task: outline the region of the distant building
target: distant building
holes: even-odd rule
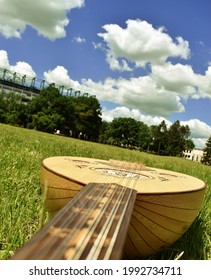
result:
[[[42,79],[40,79],[36,77],[32,77],[25,75],[20,74],[16,72],[8,70],[9,69],[0,68],[0,94],[6,95],[11,92],[15,93],[21,97],[21,102],[27,104],[28,101],[39,94],[41,90],[48,87],[48,86],[52,86],[57,88],[61,94],[65,94],[68,96],[80,97],[81,96],[89,97],[90,95],[87,93],[82,93],[82,92],[78,90],[76,91],[72,88],[66,88],[65,86],[61,85],[57,85],[54,83],[50,83],[50,84],[46,81]],[[97,97],[94,95],[92,95],[93,98]]]
[[[183,151],[183,157],[189,160],[200,162],[201,162],[201,160],[203,156],[203,150],[199,149],[193,149],[191,150],[187,150]]]

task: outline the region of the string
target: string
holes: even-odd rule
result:
[[[94,200],[91,207],[89,207],[89,212],[79,224],[77,224],[78,228],[79,228],[78,231],[80,231],[82,226],[83,226],[84,220],[86,220],[89,215],[95,207],[98,202],[98,199],[96,199],[94,203]],[[101,182],[99,183],[97,184],[101,184],[113,182],[113,177],[111,176],[105,176],[104,173],[101,177],[104,179],[99,181]],[[125,166],[123,165],[123,167],[120,167],[120,170],[123,169],[125,173],[126,172],[129,170],[126,170],[131,168],[128,165],[128,163],[125,163]],[[127,183],[126,187],[128,187],[128,186],[133,179],[132,180],[132,176],[128,178],[127,179]],[[124,176],[119,178],[121,179],[119,180],[120,184],[121,185],[125,179]],[[95,219],[94,223],[90,225],[89,229],[97,224],[97,219]],[[102,192],[99,192],[98,195],[95,195],[95,199],[96,198],[102,197]],[[84,204],[80,205],[80,207],[85,207],[86,201],[84,201]],[[64,243],[68,240],[65,239],[68,239],[68,235],[63,241]],[[76,230],[74,235],[77,236],[78,232]],[[91,193],[91,195],[94,191],[94,187]],[[103,211],[101,216],[105,213]],[[64,225],[65,223],[67,227],[67,222],[66,224],[64,220]],[[132,189],[134,189],[135,183],[133,187]],[[104,207],[105,209],[106,207],[106,203]],[[55,252],[55,256],[57,253],[58,252]],[[80,247],[83,245],[81,244],[79,247]],[[71,238],[74,240],[74,237]],[[126,165],[127,167],[126,169],[125,167]],[[134,184],[136,180],[134,180]],[[100,176],[99,174],[98,178]],[[124,188],[121,189],[124,190]],[[124,164],[124,162],[122,163]],[[101,210],[103,210],[102,208]]]
[[[78,232],[80,232],[81,229],[84,224],[84,222],[92,211],[94,209],[96,209],[96,206],[99,202],[98,198],[102,198],[104,196],[101,194],[106,193],[106,190],[103,188],[101,189],[105,191],[98,192],[98,194],[94,196],[96,198],[90,206],[86,216],[81,220],[78,222],[76,226],[79,228],[77,232],[76,230],[73,237],[72,235],[72,239],[74,240],[74,237],[77,236]],[[94,182],[99,182],[97,183],[98,185],[111,184],[113,181],[112,176],[105,176],[105,174],[100,174],[95,178]],[[96,225],[97,225],[97,221],[100,219],[98,218],[99,219],[95,219],[94,223],[90,225],[90,229]],[[105,204],[103,208],[100,209],[102,210],[101,217],[104,213],[103,210],[106,209],[106,205],[108,204]],[[80,207],[85,207],[86,201],[85,199],[84,204],[80,205]],[[108,202],[113,199],[112,198],[115,193],[113,191],[112,196],[108,201]],[[62,241],[65,242],[68,237]],[[95,191],[93,187],[92,193],[91,194]],[[81,248],[82,244],[82,242],[80,246]],[[67,223],[64,224],[67,226]],[[56,256],[56,251],[55,254]],[[124,181],[124,178],[123,179]]]
[[[101,231],[101,235],[98,235],[97,239],[94,244],[97,243],[98,245],[98,243],[103,245],[105,240],[107,236],[107,234],[110,229],[109,225],[112,225],[113,220],[118,210],[118,201],[117,201],[115,206],[107,219],[107,221],[104,225],[102,230]],[[87,245],[86,242],[91,236],[92,234],[91,227],[89,233],[83,241],[82,245],[79,245],[75,248],[77,252],[75,253],[74,258],[78,259],[77,258],[81,252],[85,247]],[[97,257],[95,256],[100,254],[100,252],[98,249],[99,245],[97,246],[93,246],[87,258],[93,257],[93,255],[95,259]],[[121,192],[119,196],[119,201],[121,201],[121,200],[124,195],[126,191],[126,187],[122,188],[121,187]],[[121,223],[120,221],[118,224],[118,228],[116,228],[115,233],[116,236],[120,227]],[[134,180],[134,185],[131,189],[129,196],[130,197],[132,193],[132,191],[135,187],[135,181],[137,181],[138,180]],[[123,172],[127,172],[128,167],[128,163],[125,163],[127,167],[127,170],[123,165]],[[130,181],[132,181],[133,180],[132,175],[128,181],[127,179],[127,185],[130,185]],[[97,221],[101,218],[104,213],[101,213],[100,217],[99,217],[95,220],[95,224],[97,224]],[[114,247],[114,241],[112,241],[110,247]],[[120,181],[120,185],[122,180],[124,182],[124,178],[123,177]],[[124,213],[126,210],[127,204],[125,208],[124,209]],[[120,220],[124,217],[121,215]],[[131,166],[131,169],[133,169],[133,166]],[[79,248],[81,250],[78,252]],[[112,251],[111,249],[109,255]],[[130,199],[128,199],[129,203]],[[116,238],[112,239],[115,240],[115,239]],[[68,257],[71,258],[71,256]],[[108,256],[108,251],[107,254]]]
[[[90,213],[95,209],[100,200],[99,199],[104,197],[102,196],[106,194],[107,190],[108,189],[102,188],[99,190],[99,185],[109,184],[113,184],[113,176],[103,174],[99,174],[94,181],[97,182],[98,190],[97,194],[94,187],[88,192],[89,196],[93,196],[93,201],[89,207],[88,213],[84,217],[84,219],[79,219],[76,223],[74,228],[79,228],[74,233],[70,230],[66,237],[62,241],[59,247],[55,250],[51,257],[52,258],[57,255],[58,251],[60,251],[62,246],[66,248],[66,245],[65,245],[69,238],[70,234],[73,241],[81,229]],[[134,189],[137,181],[138,181],[138,175],[136,180],[130,175],[128,179],[123,176],[120,176],[119,180],[119,185],[123,185],[127,188],[129,187],[131,190],[131,194]],[[68,227],[77,216],[77,213],[69,213],[68,222],[65,220],[58,226],[61,228]],[[114,166],[114,170],[119,170],[123,172],[127,172],[130,170],[134,170],[134,163],[131,167],[128,164],[123,162],[123,165],[118,168]],[[83,199],[85,201],[79,201],[79,208],[84,209],[86,205],[90,203],[90,200]],[[108,203],[112,198],[116,192],[112,192],[112,196],[105,204],[100,210],[102,210],[101,216],[103,215],[105,210]],[[99,219],[96,218],[92,224],[87,229],[88,231],[92,228],[96,226]],[[58,214],[56,218],[56,223],[54,222],[55,227],[58,221],[63,217]],[[71,201],[73,203],[78,200],[76,195]],[[79,192],[84,192],[84,196],[86,193],[86,186],[84,189]],[[77,247],[83,248],[85,243],[86,244],[84,239],[84,243]],[[69,202],[68,205],[65,209],[65,211],[68,211]],[[131,187],[131,181],[133,181],[133,187]],[[51,247],[47,249],[49,252],[52,248]],[[92,182],[92,185],[97,184]],[[122,188],[122,192],[125,190]],[[121,201],[121,195],[119,199]],[[109,228],[107,226],[107,231]],[[126,185],[125,181],[126,178]]]

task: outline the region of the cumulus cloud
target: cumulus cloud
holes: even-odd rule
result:
[[[211,135],[211,126],[210,126],[204,122],[197,119],[190,119],[192,120],[185,121],[181,121],[181,125],[188,125],[191,131],[191,136],[196,148],[200,148],[203,149],[208,139]]]
[[[147,76],[140,76],[142,77],[126,79],[122,78],[116,79],[108,78],[103,82],[95,82],[90,79],[86,80],[83,80],[83,86],[85,91],[96,95],[99,100],[105,100],[116,103],[129,108],[133,108],[138,110],[141,112],[152,115],[157,115],[165,117],[169,116],[173,112],[182,112],[185,110],[183,106],[179,97],[173,92],[158,87],[151,77]]]
[[[158,86],[162,87],[163,86],[167,90],[175,92],[180,95],[184,97],[186,96],[188,97],[196,93],[196,87],[198,83],[197,81],[200,75],[195,74],[190,65],[185,65],[179,64],[173,65],[169,62],[162,65],[152,65],[152,71],[151,76]]]
[[[199,79],[198,86],[199,90],[201,94],[202,95],[195,95],[194,98],[206,97],[211,98],[211,66],[208,66],[208,68],[205,73],[205,75],[201,75]]]
[[[204,148],[208,139],[206,138],[192,138],[193,141],[195,145],[195,148],[201,149],[205,149]]]
[[[211,67],[210,65],[204,75],[198,74],[195,73],[190,65],[174,64],[168,62],[161,65],[152,65],[150,74],[144,76],[134,77],[128,79],[120,77],[116,79],[110,78],[105,79],[104,81],[96,82],[90,79],[85,79],[82,81],[82,85],[85,91],[94,94],[101,100],[107,100],[131,108],[137,109],[144,113],[152,115],[156,115],[164,117],[170,116],[174,112],[180,113],[185,111],[184,100],[191,98],[197,99],[202,98],[211,98]]]
[[[185,121],[181,121],[181,124],[184,125],[188,125],[191,131],[191,136],[194,138],[208,139],[211,135],[211,127],[204,122],[201,121],[197,119],[190,119],[192,120]]]
[[[188,58],[190,54],[189,43],[181,37],[177,37],[175,41],[166,33],[163,27],[155,28],[150,24],[148,22],[137,19],[138,20],[127,20],[126,23],[127,27],[124,29],[116,24],[109,24],[102,26],[106,33],[99,33],[98,36],[102,38],[107,45],[107,61],[110,62],[109,57],[113,57],[121,61],[123,57],[129,61],[134,62],[137,67],[144,67],[148,63],[157,64],[161,64],[166,62],[169,57],[179,57],[184,59]],[[112,69],[112,63],[111,66]]]
[[[113,109],[109,110],[105,107],[103,107],[102,110],[102,119],[108,122],[110,122],[115,118],[123,117],[128,118],[133,118],[137,120],[140,120],[140,117],[141,115],[139,111],[135,109],[130,110],[129,108],[125,107],[117,107]]]
[[[0,50],[0,66],[1,68],[5,68],[8,69],[10,67],[9,62],[8,55],[6,51],[4,50]]]
[[[155,125],[159,125],[163,120],[166,122],[167,126],[171,126],[171,122],[164,118],[155,116],[155,117],[148,115],[141,114],[140,111],[139,111],[135,109],[130,109],[126,107],[122,106],[123,107],[117,107],[111,110],[104,107],[102,109],[102,119],[108,122],[110,122],[115,118],[123,117],[128,118],[132,118],[138,121],[140,121],[148,125],[148,126]]]
[[[106,60],[109,65],[111,70],[128,71],[133,71],[135,67],[144,67],[149,63],[151,72],[147,76],[137,78],[138,86],[142,83],[146,96],[145,102],[148,95],[152,94],[157,103],[158,107],[155,114],[160,114],[159,101],[162,93],[169,105],[169,112],[164,109],[163,116],[167,116],[170,112],[182,112],[185,110],[180,100],[191,98],[197,99],[202,98],[211,98],[211,65],[208,65],[207,71],[202,75],[194,72],[191,65],[178,63],[174,64],[168,60],[172,58],[179,58],[188,59],[190,55],[189,43],[179,36],[175,40],[165,31],[164,27],[155,28],[148,22],[137,19],[138,20],[130,20],[126,21],[126,28],[123,28],[116,24],[108,24],[103,26],[105,32],[97,35],[103,39],[104,43],[94,44],[94,47],[102,49],[106,54]],[[125,100],[129,101],[133,106],[133,97],[135,92],[132,90],[130,95],[132,80],[128,80],[129,92],[127,96],[125,94]],[[146,102],[144,111],[150,113],[149,108]],[[153,102],[151,108],[156,109]],[[138,94],[141,99],[142,91]]]
[[[211,98],[211,66],[208,66],[207,70],[206,70],[204,75],[195,73],[190,65],[183,65],[178,63],[174,65],[169,62],[162,65],[152,65],[151,69],[151,73],[150,75],[159,87],[163,87],[167,90],[172,91],[177,93],[177,95],[185,99],[191,98],[195,99],[204,98]]]
[[[119,60],[118,57],[111,52],[108,52],[107,55],[106,60],[110,66],[110,69],[114,71],[117,70],[121,72],[126,71],[131,71],[134,70],[130,67],[129,66],[127,60],[123,59]]]
[[[10,70],[18,73],[22,75],[27,75],[33,77],[37,76],[36,75],[36,74],[32,68],[31,65],[27,64],[29,63],[23,62],[17,62],[15,66],[11,66],[10,69]]]
[[[81,8],[84,4],[84,0],[39,0],[34,1],[24,0],[9,0],[11,1],[4,0],[0,0],[0,33],[7,38],[13,37],[20,38],[22,34],[25,30],[27,25],[37,30],[39,34],[43,36],[52,40],[59,38],[65,37],[66,33],[64,28],[69,24],[69,20],[67,14],[71,9],[76,8]]]
[[[4,50],[0,50],[0,68],[4,68],[10,70],[14,72],[16,72],[22,75],[26,75],[31,77],[35,77],[36,75],[35,71],[33,70],[32,66],[25,62],[18,62],[14,65],[10,65],[10,64],[7,52]]]
[[[78,89],[80,86],[80,84],[76,81],[72,80],[69,76],[67,69],[66,69],[62,66],[57,66],[55,69],[44,72],[44,78],[47,82],[51,84],[51,83],[55,83],[55,84],[64,86],[68,88]]]

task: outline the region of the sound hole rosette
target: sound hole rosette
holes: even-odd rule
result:
[[[99,172],[105,175],[115,176],[120,177],[131,179],[143,179],[147,180],[152,178],[148,176],[147,175],[135,172],[125,170],[121,169],[104,168],[95,168],[94,170],[97,172]]]

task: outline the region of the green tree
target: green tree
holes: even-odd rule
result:
[[[153,139],[151,147],[152,151],[153,151],[158,154],[162,155],[179,156],[181,155],[183,150],[187,149],[191,149],[194,148],[194,144],[191,138],[190,137],[191,134],[190,129],[188,125],[184,126],[181,125],[179,121],[174,122],[168,129],[165,121],[163,121],[157,126],[151,126],[152,136]]]
[[[29,107],[31,126],[39,130],[48,132],[53,133],[55,129],[59,129],[63,134],[69,134],[69,130],[73,128],[72,127],[74,122],[74,108],[70,97],[65,96],[60,94],[58,89],[52,86],[50,86],[42,90],[38,96],[33,99],[29,104]]]
[[[203,156],[201,161],[203,164],[211,166],[211,136],[210,136],[206,143],[205,148],[203,150]]]
[[[181,156],[183,150],[187,149],[189,147],[194,147],[194,145],[191,139],[190,138],[190,129],[188,125],[184,126],[181,126],[179,121],[177,120],[176,122],[172,124],[168,131],[168,143],[166,151],[167,155],[176,156]]]
[[[96,141],[99,136],[99,132],[101,124],[101,109],[100,105],[98,101],[95,97],[91,96],[81,96],[75,97],[69,96],[65,96],[59,93],[59,90],[53,86],[43,89],[37,97],[33,99],[30,103],[29,109],[31,118],[32,127],[35,127],[40,130],[44,131],[53,132],[55,128],[60,130],[62,134],[69,135],[76,137],[80,136],[82,139],[86,139]]]
[[[60,115],[56,113],[50,114],[46,114],[43,112],[38,112],[38,113],[32,116],[33,122],[34,127],[38,130],[50,133],[52,133],[59,127],[64,123],[64,118]]]
[[[43,112],[46,114],[50,114],[56,110],[56,103],[57,101],[61,96],[58,89],[52,86],[49,86],[41,91],[39,95],[35,97],[29,102],[30,110],[31,114],[37,113],[39,112]]]
[[[139,130],[138,128],[138,134],[137,136],[138,140],[137,145],[141,151],[142,150],[149,151],[151,142],[152,142],[152,134],[150,129],[147,125],[140,121],[138,123]]]
[[[124,146],[129,147],[129,146],[133,147],[138,145],[139,140],[138,137],[139,129],[139,125],[137,121],[131,118],[116,118],[111,122],[109,135],[112,140],[113,138],[114,143],[119,146]]]
[[[158,154],[164,154],[166,153],[167,135],[167,126],[164,120],[157,126],[151,126],[152,135],[153,139],[153,147],[152,147],[154,151]]]
[[[0,120],[1,122],[13,125],[17,125],[21,126],[26,127],[27,121],[27,111],[26,107],[27,106],[22,103],[22,96],[19,94],[12,92],[11,92],[7,94],[1,93],[0,98]]]
[[[99,137],[99,142],[101,143],[105,143],[103,144],[109,143],[110,127],[110,123],[106,121],[102,121],[100,128]]]
[[[71,101],[73,101],[75,116],[73,132],[74,136],[76,137],[79,135],[80,138],[94,141],[97,141],[99,137],[101,124],[102,123],[101,114],[101,108],[99,102],[95,97],[91,96],[80,96],[75,98]]]
[[[2,123],[6,123],[6,116],[7,104],[5,96],[3,93],[0,93],[0,122]]]
[[[185,141],[184,150],[191,150],[195,148],[195,145],[192,139],[188,139]]]

